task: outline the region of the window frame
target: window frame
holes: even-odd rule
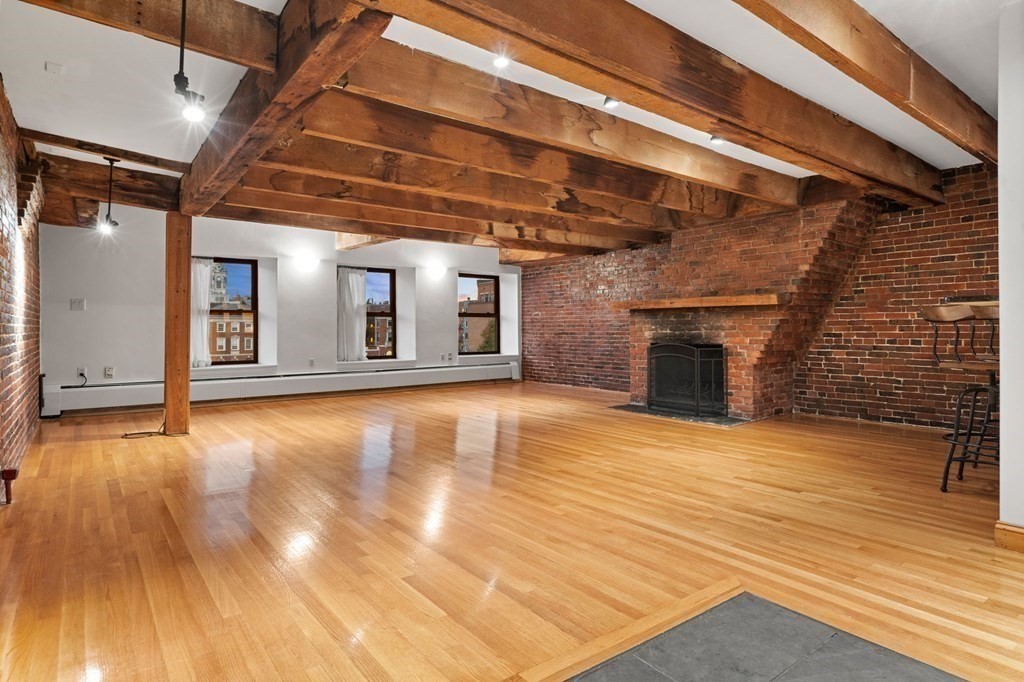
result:
[[[211,366],[227,366],[250,365],[259,364],[259,300],[258,285],[259,263],[257,259],[252,259],[221,257],[213,257],[209,259],[216,263],[228,263],[249,265],[252,271],[251,284],[252,303],[253,343],[253,360],[225,360],[211,361]],[[230,349],[230,339],[226,345]],[[242,345],[240,341],[240,350]]]
[[[398,352],[397,275],[397,270],[393,268],[378,268],[368,267],[364,269],[366,273],[381,273],[389,275],[390,297],[390,313],[371,313],[367,309],[366,316],[366,324],[368,325],[371,317],[386,317],[391,319],[393,355],[372,355],[367,351],[367,360],[398,360]]]
[[[501,351],[501,310],[500,305],[501,295],[500,276],[458,272],[457,278],[484,279],[493,280],[495,284],[494,291],[494,313],[466,313],[458,309],[458,300],[457,304],[457,312],[460,323],[463,318],[480,318],[495,319],[495,349],[491,351],[462,351],[460,346],[458,352],[459,356],[499,355]]]

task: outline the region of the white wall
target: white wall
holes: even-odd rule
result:
[[[259,259],[260,331],[260,367],[193,369],[193,379],[227,376],[280,375],[376,369],[419,368],[518,360],[519,330],[518,268],[498,265],[496,249],[408,241],[392,242],[348,252],[336,252],[334,232],[198,218],[193,226],[193,255]],[[79,383],[77,367],[87,366],[90,385],[161,381],[163,366],[164,213],[115,206],[119,229],[109,238],[89,230],[42,225],[41,230],[41,353],[46,385],[70,386]],[[337,264],[397,268],[399,359],[358,363],[336,363],[336,270]],[[459,271],[502,275],[502,356],[458,359],[457,349],[456,279]],[[309,273],[300,267],[301,257],[320,259],[319,266]],[[86,298],[86,312],[70,311],[71,298]],[[105,366],[115,367],[115,379],[103,379]],[[442,276],[435,273],[438,264],[447,267]]]
[[[1024,526],[1024,454],[1020,450],[1024,437],[1024,375],[1024,358],[1015,350],[1024,347],[1024,270],[1019,266],[1024,257],[1024,159],[1024,28],[1024,2],[1018,2],[1002,8],[1000,19],[999,104],[999,260],[1000,292],[1000,347],[1011,351],[1003,353],[1000,360],[1001,416],[1000,519],[1009,524]]]

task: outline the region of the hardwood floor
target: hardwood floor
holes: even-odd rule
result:
[[[8,680],[221,679],[502,679],[534,670],[616,640],[616,632],[650,626],[651,618],[706,598],[715,586],[729,583],[969,679],[1024,678],[1024,555],[993,547],[997,509],[995,471],[973,470],[945,496],[938,491],[944,445],[936,431],[785,417],[728,430],[606,409],[625,400],[617,394],[522,383],[194,409],[191,437],[122,440],[121,432],[154,428],[160,416],[152,413],[67,419],[45,423],[17,483],[14,505],[0,509],[0,672]]]

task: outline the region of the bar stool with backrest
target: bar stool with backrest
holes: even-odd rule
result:
[[[939,368],[967,371],[984,371],[989,373],[989,385],[971,386],[958,393],[952,433],[945,434],[944,439],[950,443],[942,478],[941,491],[947,492],[949,475],[954,461],[958,464],[956,480],[963,480],[964,467],[969,461],[975,469],[980,464],[999,465],[998,385],[995,374],[998,369],[998,356],[995,347],[995,334],[998,317],[998,306],[974,306],[963,304],[950,304],[924,308],[921,316],[933,326],[933,355]],[[942,325],[953,324],[952,358],[941,355],[938,347]],[[989,328],[988,342],[979,353],[977,346],[976,323],[980,320],[987,321]],[[962,331],[960,326],[965,323],[969,324],[970,334],[966,347],[962,347]]]

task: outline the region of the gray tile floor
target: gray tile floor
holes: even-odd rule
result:
[[[744,593],[574,678],[585,682],[668,682],[754,680],[855,682],[860,680],[914,682],[959,679],[925,664],[841,631],[748,593]]]

